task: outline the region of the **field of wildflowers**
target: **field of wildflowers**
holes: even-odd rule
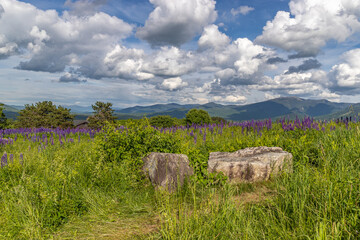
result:
[[[75,225],[82,221],[103,221],[108,222],[109,218],[123,219],[144,216],[148,219],[158,219],[157,225],[152,232],[123,235],[129,238],[152,239],[360,239],[360,124],[355,117],[333,121],[316,121],[309,118],[290,120],[285,118],[275,121],[270,120],[230,123],[178,126],[161,129],[149,126],[149,122],[145,119],[120,126],[108,125],[99,130],[77,129],[14,129],[0,130],[0,153],[1,157],[0,180],[0,239],[77,239],[95,238],[90,227],[80,230]],[[215,151],[232,151],[255,146],[278,146],[294,155],[294,172],[263,183],[251,184],[228,185],[221,175],[207,174],[207,161],[209,153]],[[196,173],[185,187],[170,195],[155,191],[141,173],[141,158],[153,151],[187,154]],[[245,197],[254,194],[259,197],[250,201]],[[265,197],[256,194],[260,190],[269,194]]]

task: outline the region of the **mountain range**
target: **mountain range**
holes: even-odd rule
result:
[[[136,119],[144,117],[150,117],[158,115],[169,115],[178,118],[184,118],[187,112],[193,108],[202,109],[209,112],[210,116],[217,116],[222,117],[228,120],[239,121],[255,119],[253,120],[272,118],[289,117],[291,118],[308,116],[320,119],[332,119],[349,116],[357,116],[360,112],[360,104],[342,103],[331,102],[327,100],[317,100],[305,99],[294,97],[282,97],[274,99],[256,103],[244,105],[224,105],[213,103],[201,104],[194,104],[182,105],[174,103],[164,104],[159,104],[148,106],[136,106],[119,110],[115,110],[114,115],[120,119],[127,119],[131,118]],[[76,115],[74,119],[85,119],[92,114],[91,107],[83,107],[72,105],[66,107],[72,109],[72,113]],[[5,105],[4,113],[9,118],[16,118],[21,107],[15,106]]]

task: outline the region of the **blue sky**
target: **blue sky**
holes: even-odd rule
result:
[[[331,101],[360,102],[360,0],[293,0],[289,1],[275,0],[141,0],[137,1],[117,0],[98,0],[34,1],[0,0],[0,101],[7,104],[20,105],[51,99],[56,104],[89,106],[96,101],[109,101],[119,108],[132,106],[174,102],[182,104],[215,102],[223,104],[246,104],[283,96],[293,96],[314,99],[327,99]]]

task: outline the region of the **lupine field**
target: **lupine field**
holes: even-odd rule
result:
[[[149,126],[147,119],[134,122],[130,121],[121,126],[107,125],[98,130],[78,129],[12,129],[0,130],[0,239],[360,239],[360,124],[356,118],[349,118],[333,121],[316,121],[310,118],[290,120],[285,118],[278,120],[250,121],[235,123],[180,126],[163,129]],[[293,173],[287,173],[264,183],[228,185],[224,176],[207,173],[207,160],[210,152],[219,151],[230,152],[254,146],[278,146],[294,155]],[[195,174],[184,186],[171,194],[155,190],[141,172],[142,157],[151,152],[183,153],[188,155]]]

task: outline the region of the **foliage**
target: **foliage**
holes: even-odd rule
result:
[[[157,116],[151,117],[149,121],[150,121],[151,126],[155,126],[159,128],[169,128],[175,125],[176,125],[176,119],[175,119],[168,115],[161,115]]]
[[[179,140],[177,137],[170,134],[162,134],[157,130],[151,127],[147,119],[135,122],[128,122],[125,127],[117,127],[108,123],[104,128],[103,132],[97,136],[98,153],[101,159],[111,162],[116,162],[122,164],[127,171],[130,178],[136,181],[140,181],[144,178],[141,172],[142,163],[143,165],[142,158],[146,156],[148,153],[153,152],[178,153],[180,150]]]
[[[0,129],[5,129],[7,126],[7,120],[5,114],[3,112],[3,104],[0,104]]]
[[[221,117],[220,117],[214,116],[216,117],[211,117],[211,123],[220,124],[222,123],[225,124],[227,123],[227,120]]]
[[[190,109],[186,115],[186,123],[189,124],[201,124],[210,123],[211,119],[209,114],[205,110],[199,109]]]
[[[89,238],[100,239],[115,228],[119,232],[129,229],[138,216],[152,218],[153,222],[143,222],[143,226],[156,225],[148,238],[153,239],[360,239],[360,163],[360,123],[313,121],[309,119],[294,121],[281,120],[272,124],[270,120],[238,123],[195,125],[191,127],[179,126],[161,131],[150,127],[148,120],[127,121],[123,127],[106,124],[104,131],[57,129],[24,129],[0,130],[0,239],[66,239]],[[278,146],[291,153],[294,158],[293,172],[284,174],[265,183],[230,185],[213,185],[219,178],[207,174],[207,161],[209,153],[214,151],[229,152],[256,146]],[[182,153],[187,154],[195,171],[195,177],[186,185],[172,194],[156,191],[140,176],[141,158],[151,151]],[[267,189],[267,194],[261,195],[261,189]],[[108,225],[102,234],[99,230]],[[112,237],[117,240],[126,237]],[[129,240],[137,237],[130,235]]]
[[[89,127],[94,128],[98,128],[104,126],[106,122],[114,123],[115,119],[117,118],[113,116],[113,114],[114,110],[110,107],[112,107],[112,103],[106,102],[108,103],[97,101],[92,107],[94,111],[94,115],[90,116],[87,120],[89,123]]]
[[[61,106],[56,106],[50,101],[43,101],[32,105],[26,104],[24,109],[19,111],[19,114],[17,124],[20,127],[24,128],[43,127],[56,127],[67,128],[73,126],[73,120],[74,116],[70,113],[70,109],[65,108]]]

